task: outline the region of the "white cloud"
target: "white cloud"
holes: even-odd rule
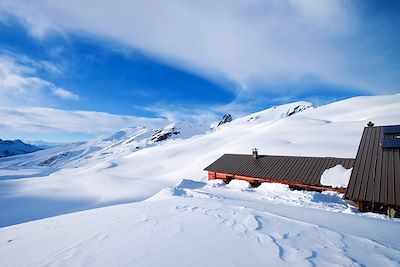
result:
[[[69,100],[79,100],[79,96],[69,91],[62,88],[57,87],[52,89],[53,94],[59,97]]]
[[[20,17],[29,27],[35,36],[43,36],[49,30],[62,30],[93,34],[114,40],[145,52],[169,63],[218,81],[225,80],[237,82],[239,92],[248,91],[255,87],[272,87],[291,86],[295,87],[311,79],[338,86],[361,89],[367,92],[380,93],[398,90],[400,83],[400,78],[393,54],[398,55],[395,45],[390,45],[391,38],[385,35],[386,29],[381,29],[370,20],[362,21],[356,3],[343,0],[332,1],[310,0],[250,0],[192,1],[180,0],[160,1],[154,0],[140,1],[117,0],[112,2],[95,0],[79,1],[62,0],[54,1],[11,1],[3,0],[0,6],[4,11]]]
[[[187,108],[189,107],[181,107],[174,105],[175,106],[159,105],[154,105],[154,106],[142,108],[142,109],[155,114],[159,117],[164,118],[169,122],[182,121],[189,121],[198,124],[208,125],[212,122],[218,120],[219,118],[218,114],[208,106],[208,107],[201,106],[193,107]]]
[[[36,105],[44,103],[48,103],[51,96],[56,96],[56,97],[68,100],[79,100],[79,96],[65,89],[58,87],[53,83],[36,76],[37,71],[42,70],[59,73],[60,69],[52,63],[41,61],[35,62],[24,56],[8,53],[2,50],[0,54],[0,104],[4,106],[13,106]]]
[[[32,133],[43,132],[81,133],[92,134],[114,131],[118,129],[133,126],[137,126],[158,127],[163,126],[166,122],[164,119],[117,115],[100,112],[78,111],[68,111],[50,108],[34,107],[36,108],[0,108],[0,130],[5,131],[32,132]]]
[[[5,52],[0,55],[0,131],[2,135],[15,136],[46,136],[52,133],[60,134],[58,137],[52,136],[51,139],[67,141],[66,136],[70,133],[77,133],[76,139],[83,135],[95,135],[101,133],[114,131],[124,127],[137,126],[160,127],[166,122],[165,119],[147,118],[141,117],[117,115],[101,112],[79,111],[69,111],[52,108],[40,107],[38,106],[52,104],[52,98],[78,101],[79,96],[48,81],[35,76],[38,70],[44,70],[58,73],[60,69],[50,63],[44,62],[35,62],[26,57]]]
[[[136,109],[141,109],[154,114],[158,117],[163,118],[170,122],[179,121],[189,121],[193,123],[201,124],[205,125],[209,125],[214,122],[220,120],[224,114],[231,114],[234,118],[238,118],[249,114],[256,111],[254,109],[255,103],[251,102],[242,103],[235,101],[227,104],[223,104],[193,105],[189,107],[182,105],[172,105],[158,104],[147,107],[143,107],[137,106]],[[266,106],[265,109],[270,107]]]

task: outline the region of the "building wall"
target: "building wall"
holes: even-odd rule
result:
[[[208,175],[208,180],[213,180],[217,177],[215,177],[215,173],[214,172],[210,172],[209,170]]]
[[[335,188],[323,186],[315,186],[304,184],[292,182],[285,181],[277,179],[261,178],[250,177],[230,174],[225,173],[213,172],[208,172],[208,178],[209,180],[220,179],[227,183],[232,179],[230,178],[247,181],[252,184],[259,184],[264,182],[277,183],[286,184],[292,187],[293,188],[314,191],[326,191],[326,190],[339,192],[341,193],[345,193],[346,189],[344,188]]]

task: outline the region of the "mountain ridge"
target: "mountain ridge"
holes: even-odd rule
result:
[[[42,149],[33,145],[24,143],[23,141],[18,139],[14,140],[4,140],[0,139],[0,158],[5,157],[13,156],[23,154],[31,153],[42,150]]]

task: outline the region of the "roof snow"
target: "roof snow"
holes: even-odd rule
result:
[[[348,184],[351,174],[353,168],[349,169],[344,168],[341,164],[335,166],[324,171],[324,172],[321,177],[320,183],[323,185],[327,186],[331,186],[337,188],[346,188]]]

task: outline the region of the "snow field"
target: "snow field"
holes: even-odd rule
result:
[[[168,190],[147,201],[85,211],[8,227],[0,229],[0,257],[4,266],[175,266],[179,264],[187,266],[257,266],[266,265],[278,266],[398,266],[400,259],[400,244],[393,233],[400,229],[399,223],[391,220],[385,220],[341,212],[345,207],[337,207],[335,212],[326,211],[324,207],[315,206],[311,208],[288,205],[281,199],[279,204],[266,198],[267,192],[279,195],[284,188],[273,184],[250,190],[232,189],[225,185],[214,187],[217,183],[208,183],[184,180],[174,186],[174,190]],[[20,257],[19,251],[29,251],[24,257]],[[293,191],[293,197],[297,197],[297,192]]]

